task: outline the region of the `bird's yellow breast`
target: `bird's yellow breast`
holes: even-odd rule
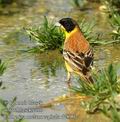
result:
[[[65,31],[66,40],[68,38],[76,32],[78,31],[78,28],[76,26],[75,29],[74,29],[70,32]]]

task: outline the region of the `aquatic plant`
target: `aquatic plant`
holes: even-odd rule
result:
[[[102,41],[99,36],[99,34],[93,34],[93,32],[95,25],[95,21],[90,23],[85,21],[84,18],[83,20],[79,20],[79,25],[81,30],[85,37],[89,42],[91,45],[100,45],[105,43],[105,41]]]
[[[71,0],[73,1],[73,5],[76,7],[80,8],[85,4],[86,0]]]
[[[109,118],[114,122],[119,122],[120,120],[120,115],[119,111],[116,107],[114,102],[111,102],[111,107],[109,111],[108,108],[104,106],[101,110],[101,111],[105,116]]]
[[[120,43],[120,9],[119,4],[120,6],[120,0],[101,0],[101,3],[106,6],[106,11],[108,15],[108,20],[110,24],[111,25],[113,30],[112,31],[110,34],[111,36],[112,41],[110,42],[119,43]]]
[[[6,70],[6,66],[4,62],[2,62],[1,58],[0,61],[0,76],[3,75],[4,71]]]
[[[12,111],[15,106],[17,98],[15,97],[10,101],[4,100],[0,98],[0,122],[11,122],[11,119],[13,119],[14,122],[24,122],[26,121],[22,118],[17,118],[15,117],[16,118],[10,118],[11,116],[14,117],[13,115],[12,114]]]
[[[112,34],[112,39],[115,40],[117,41],[115,42],[120,42],[120,14],[116,13],[113,13],[110,19],[111,27],[112,25],[113,30],[111,34]]]
[[[84,104],[83,104],[85,108],[88,113],[93,113],[98,112],[96,111],[102,112],[107,115],[110,115],[112,119],[114,113],[115,114],[119,114],[114,111],[119,112],[116,110],[120,109],[119,103],[118,105],[115,99],[120,93],[120,81],[118,79],[116,67],[112,64],[111,63],[108,67],[108,68],[98,71],[100,72],[94,73],[92,75],[95,82],[92,84],[89,83],[85,81],[79,80],[78,81],[78,86],[73,86],[71,89],[72,91],[81,95],[88,96],[91,98],[89,100],[84,102]]]
[[[108,41],[109,40],[102,39],[101,35],[97,34],[98,33],[94,34],[93,30],[94,32],[94,28],[96,24],[95,23],[95,22],[90,23],[85,21],[84,19],[78,22],[81,24],[79,24],[80,28],[83,33],[85,37],[89,42],[92,46],[100,45],[104,45],[116,43],[120,43],[120,40],[116,41],[118,40],[114,40],[112,39]]]
[[[36,46],[29,50],[31,52],[37,51],[42,52],[49,50],[61,49],[61,48],[63,41],[63,33],[52,23],[54,22],[49,22],[47,18],[45,16],[43,22],[39,27],[38,27],[27,28],[25,29],[28,35],[35,40],[37,46]]]

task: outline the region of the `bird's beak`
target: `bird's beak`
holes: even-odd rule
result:
[[[61,24],[58,22],[56,22],[55,25],[57,27],[61,27]]]
[[[65,30],[65,28],[58,22],[54,24],[56,25],[55,26],[60,28],[61,30]]]

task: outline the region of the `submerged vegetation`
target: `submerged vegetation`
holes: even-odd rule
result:
[[[116,120],[120,120],[118,111],[120,108],[120,106],[118,102],[120,99],[118,96],[119,96],[120,92],[120,81],[117,75],[117,70],[113,64],[110,64],[107,69],[102,70],[97,73],[92,75],[94,79],[95,82],[92,84],[90,84],[85,81],[78,80],[78,86],[73,86],[71,89],[72,91],[81,95],[84,95],[90,97],[90,99],[89,100],[84,102],[84,104],[82,104],[85,108],[88,113],[102,112],[103,113],[107,116],[108,116],[113,120],[118,119]],[[117,97],[117,101],[116,99]]]

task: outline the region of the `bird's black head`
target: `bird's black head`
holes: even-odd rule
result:
[[[64,18],[60,20],[59,23],[64,27],[67,32],[71,32],[76,26],[77,25],[76,21],[71,18]]]

